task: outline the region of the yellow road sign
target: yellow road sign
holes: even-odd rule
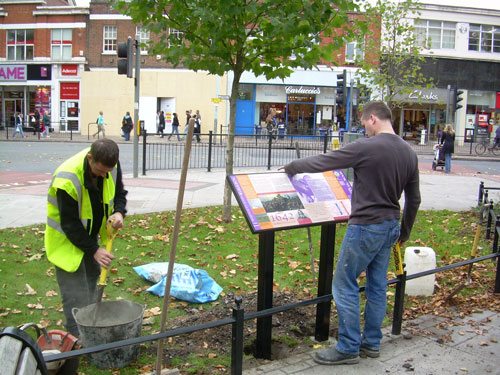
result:
[[[220,98],[212,98],[211,101],[216,104],[221,102],[222,99]]]

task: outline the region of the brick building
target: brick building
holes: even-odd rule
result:
[[[51,118],[52,124],[56,131],[66,131],[70,129],[80,132],[81,80],[86,60],[86,30],[88,9],[76,6],[75,0],[0,0],[0,85],[1,89],[0,120],[3,125],[12,126],[15,112],[21,113],[26,126],[33,125],[35,110],[41,114],[48,112]]]

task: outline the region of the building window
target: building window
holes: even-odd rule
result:
[[[353,63],[360,60],[364,58],[363,49],[363,43],[357,42],[359,41],[355,41],[353,42],[349,42],[346,44],[345,55],[345,62],[348,63]]]
[[[106,52],[116,51],[117,49],[117,27],[115,26],[104,26],[103,35],[103,51]]]
[[[469,50],[473,51],[486,52],[493,52],[500,53],[500,26],[483,25],[475,24],[471,24],[469,30]]]
[[[430,20],[416,20],[414,27],[418,46],[428,49],[455,49],[456,22],[449,22]]]
[[[137,26],[136,29],[136,35],[139,35],[139,42],[141,46],[141,52],[146,52],[147,50],[147,43],[150,39],[150,33],[145,27]],[[144,44],[144,46],[141,45]]]
[[[170,46],[176,41],[177,45],[178,43],[179,45],[183,38],[183,32],[180,31],[174,28],[169,28],[169,46]]]
[[[30,29],[24,30],[7,30],[7,59],[20,61],[21,60],[33,60],[34,52],[34,30]]]
[[[51,54],[52,60],[71,60],[72,56],[72,29],[52,29],[51,32]]]

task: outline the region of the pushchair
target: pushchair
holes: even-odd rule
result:
[[[442,151],[443,146],[439,144],[435,144],[433,147],[434,153],[434,158],[432,164],[432,170],[436,170],[438,166],[439,167],[443,170],[445,166],[445,157],[443,152]]]

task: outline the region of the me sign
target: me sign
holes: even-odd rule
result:
[[[0,65],[0,81],[27,81],[27,65]]]

